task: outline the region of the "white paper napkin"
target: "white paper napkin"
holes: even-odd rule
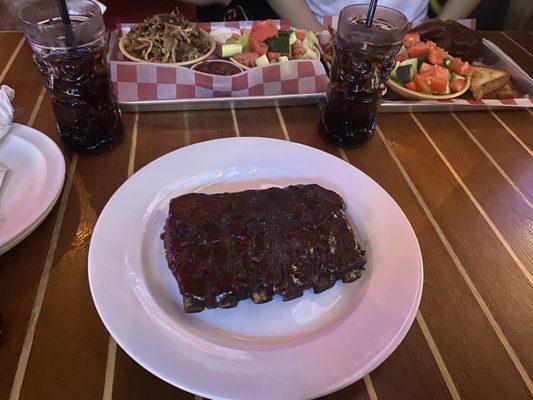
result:
[[[6,85],[2,85],[0,88],[0,140],[5,136],[10,129],[13,122],[14,110],[11,104],[15,94],[15,91]]]

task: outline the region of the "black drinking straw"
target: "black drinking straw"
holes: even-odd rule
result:
[[[67,47],[73,47],[76,42],[73,30],[72,25],[66,4],[65,0],[57,0],[57,4],[60,15],[64,26],[65,38],[66,43]]]
[[[367,27],[371,27],[374,17],[377,6],[377,0],[370,0],[369,8],[368,11],[365,24]]]

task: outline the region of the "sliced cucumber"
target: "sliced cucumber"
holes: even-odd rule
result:
[[[413,58],[406,60],[402,61],[395,69],[395,76],[397,77],[394,79],[403,84],[405,84],[413,80],[414,76],[417,72],[418,68],[418,62],[417,58]]]
[[[264,65],[270,64],[266,54],[265,54],[259,57],[255,60],[255,65],[259,66]]]
[[[294,44],[297,40],[297,37],[294,31],[292,32],[291,33],[289,37],[289,43],[290,45]]]
[[[416,57],[416,58],[418,61],[418,65],[420,65],[425,62],[427,62],[427,55],[424,55],[420,56]]]
[[[451,72],[450,75],[450,81],[452,81],[458,79],[464,80],[466,79],[465,76],[458,74],[454,72]]]
[[[280,37],[283,36],[290,37],[294,30],[290,29],[286,29],[288,30],[279,30],[278,32]]]
[[[404,45],[402,45],[399,51],[399,54],[403,54],[405,59],[408,59],[409,58],[407,50]]]
[[[413,79],[414,75],[411,66],[407,65],[403,66],[399,66],[396,72],[397,78],[397,79],[400,83],[405,84],[409,82]]]
[[[265,40],[265,42],[268,46],[268,51],[271,52],[278,52],[282,54],[289,54],[290,52],[289,36],[278,36],[280,37],[275,37]]]
[[[399,62],[397,62],[394,68],[391,73],[390,78],[395,81],[399,80],[397,78],[397,69],[399,65]]]
[[[400,66],[411,65],[416,69],[418,68],[418,58],[410,58],[400,62]]]
[[[225,44],[221,46],[221,53],[222,57],[230,57],[234,55],[239,54],[243,52],[243,46],[240,44]]]

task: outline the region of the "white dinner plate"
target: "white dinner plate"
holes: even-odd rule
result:
[[[374,369],[388,357],[405,336],[413,321],[421,298],[423,275],[421,253],[414,233],[405,215],[389,195],[369,177],[341,159],[310,147],[279,140],[259,138],[229,138],[200,143],[174,151],[147,165],[126,181],[112,197],[101,214],[94,230],[89,253],[89,280],[95,305],[105,325],[120,346],[143,367],[169,383],[202,396],[220,399],[306,399],[329,393],[349,385]],[[166,264],[160,234],[167,214],[169,199],[190,192],[213,193],[291,185],[297,183],[317,183],[340,194],[347,204],[347,211],[368,258],[367,269],[358,281],[347,284],[338,283],[331,289],[317,295],[308,290],[302,297],[285,303],[278,297],[268,303],[257,305],[247,299],[232,309],[216,309],[190,314],[184,313],[178,287]]]
[[[32,128],[15,123],[9,132],[0,142],[0,163],[4,164],[9,170],[0,189],[0,255],[17,244],[31,233],[44,219],[49,213],[58,199],[63,185],[65,174],[65,160],[59,147],[46,135]]]

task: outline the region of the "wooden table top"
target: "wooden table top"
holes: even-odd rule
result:
[[[357,383],[325,398],[330,399],[531,399],[533,395],[533,206],[533,113],[529,110],[451,113],[381,114],[375,138],[362,148],[342,151],[321,141],[316,132],[317,105],[282,108],[124,114],[125,140],[116,150],[97,156],[76,155],[66,150],[67,175],[63,193],[50,215],[27,239],[0,257],[0,307],[7,321],[6,332],[0,339],[0,399],[110,399],[121,400],[152,399],[191,399],[196,397],[171,386],[145,371],[116,346],[99,319],[90,296],[87,274],[87,254],[92,231],[100,212],[114,191],[134,172],[161,155],[188,144],[228,136],[265,136],[307,144],[344,158],[371,177],[390,193],[407,215],[421,244],[425,270],[424,289],[420,310],[412,327],[398,349],[377,369]],[[16,89],[17,121],[40,130],[58,142],[54,117],[40,77],[20,33],[4,32],[0,34],[0,81]],[[485,34],[533,76],[533,34],[529,32],[493,33]]]

